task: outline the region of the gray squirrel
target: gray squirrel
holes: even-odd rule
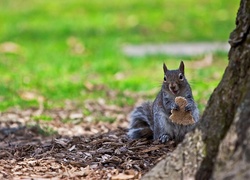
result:
[[[185,76],[184,71],[184,64],[182,60],[178,70],[169,70],[165,64],[163,64],[164,78],[161,89],[156,98],[153,102],[145,102],[141,105],[135,108],[132,112],[130,116],[130,123],[128,133],[129,138],[133,139],[144,138],[158,140],[162,143],[166,143],[170,140],[173,140],[178,143],[183,140],[186,133],[191,130],[199,119],[199,111],[195,102],[194,101],[191,88]],[[191,111],[195,124],[189,125],[179,125],[172,122],[169,118],[172,109],[178,110],[179,106],[175,103],[175,99],[177,96],[181,96],[187,99],[187,104],[185,107],[185,111]]]

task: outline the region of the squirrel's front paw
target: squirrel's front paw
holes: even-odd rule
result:
[[[166,134],[164,134],[160,136],[159,139],[161,143],[166,143],[170,140],[170,136]]]
[[[192,104],[188,103],[185,107],[185,111],[191,111],[192,109]]]
[[[179,105],[175,104],[177,103],[172,103],[171,108],[171,110],[177,110],[177,112],[180,108]]]

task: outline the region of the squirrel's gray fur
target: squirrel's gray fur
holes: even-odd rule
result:
[[[153,102],[146,102],[139,106],[134,109],[131,114],[128,135],[131,139],[144,138],[158,140],[163,143],[172,140],[178,142],[182,141],[186,133],[194,127],[196,123],[192,125],[179,125],[172,122],[169,118],[172,109],[178,110],[178,106],[175,102],[175,97],[180,96],[185,97],[188,103],[186,107],[185,106],[186,111],[191,111],[194,120],[198,123],[199,117],[199,112],[196,104],[194,101],[191,88],[188,82],[185,77],[184,72],[184,63],[181,61],[179,69],[175,70],[168,70],[166,65],[163,63],[164,76],[164,80],[161,89],[156,98]]]

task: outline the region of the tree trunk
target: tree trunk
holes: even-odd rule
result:
[[[250,0],[242,0],[239,8],[236,21],[236,29],[231,33],[229,42],[231,46],[229,53],[229,63],[226,69],[223,77],[220,83],[211,96],[208,102],[207,106],[195,131],[188,133],[183,143],[179,144],[175,151],[160,162],[148,173],[142,179],[196,179],[200,180],[213,179],[250,179]]]

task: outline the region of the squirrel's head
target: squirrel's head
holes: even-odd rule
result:
[[[181,88],[187,83],[184,74],[184,64],[182,60],[179,67],[179,69],[173,70],[169,70],[164,62],[163,66],[164,74],[164,79],[163,84],[164,90],[169,91],[174,95],[177,96],[180,92],[182,90]]]

